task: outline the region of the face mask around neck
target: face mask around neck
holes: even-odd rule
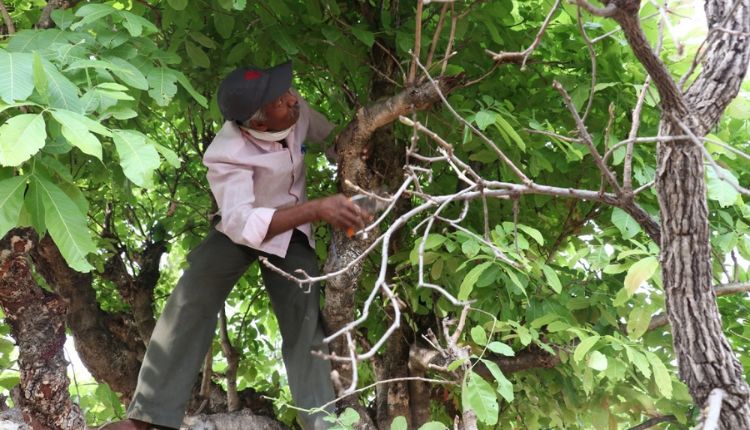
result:
[[[253,129],[245,127],[240,127],[245,131],[255,138],[260,140],[273,142],[280,141],[286,138],[291,132],[294,128],[294,124],[292,126],[284,130],[273,132],[266,132]]]

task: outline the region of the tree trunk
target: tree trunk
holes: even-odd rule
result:
[[[0,302],[11,330],[11,336],[15,339],[19,349],[18,365],[20,372],[20,394],[17,399],[25,420],[34,429],[64,429],[79,430],[85,427],[85,421],[80,409],[72,400],[68,392],[69,380],[66,373],[67,363],[64,356],[66,303],[59,295],[41,289],[34,279],[29,254],[33,243],[21,229],[11,230],[2,242],[0,261]]]

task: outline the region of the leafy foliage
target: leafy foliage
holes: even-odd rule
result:
[[[374,101],[373,82],[402,81],[415,46],[414,2],[380,2],[382,9],[372,7],[371,2],[313,1],[168,0],[85,2],[71,10],[54,10],[52,29],[34,29],[41,2],[5,0],[20,31],[0,43],[0,233],[22,224],[51,235],[71,268],[94,273],[98,300],[105,311],[129,310],[111,282],[100,276],[109,257],[121,254],[134,274],[142,268],[131,255],[148,244],[165,239],[171,248],[155,292],[158,309],[185,265],[185,254],[202,239],[212,207],[200,158],[222,122],[213,95],[221,77],[234,67],[250,63],[267,67],[293,57],[298,91],[339,125],[345,123],[358,107]],[[658,248],[627,213],[593,203],[532,194],[512,201],[487,199],[487,221],[481,202],[470,205],[465,232],[438,224],[423,242],[418,219],[409,225],[391,261],[395,288],[405,303],[405,323],[417,334],[436,327],[435,321],[458,311],[451,303],[426,289],[417,289],[420,244],[424,250],[425,276],[460,299],[475,299],[461,342],[469,346],[473,362],[483,362],[493,377],[485,378],[473,371],[432,405],[435,419],[422,429],[447,428],[454,412],[472,408],[483,428],[618,428],[636,425],[649,416],[674,414],[678,421],[668,428],[686,428],[698,414],[674,368],[669,328],[647,329],[652,316],[664,310],[664,299],[658,267]],[[592,108],[587,123],[600,151],[627,137],[631,110],[645,77],[612,21],[583,17],[588,36],[597,37],[597,81],[593,83],[586,45],[578,34],[576,8],[566,4],[554,15],[546,36],[523,70],[508,64],[448,97],[453,107],[494,141],[539,184],[598,190],[601,179],[587,149],[581,144],[534,132],[566,133],[575,125],[550,84],[554,78],[570,91],[576,108],[583,111],[593,93]],[[455,14],[454,53],[446,62],[445,73],[478,79],[494,67],[489,51],[523,51],[531,42],[553,1],[545,0],[454,3]],[[262,288],[258,268],[253,266],[228,298],[230,337],[243,358],[238,377],[239,389],[251,387],[275,397],[278,418],[290,423],[294,415],[285,388],[278,331]],[[707,168],[716,282],[750,282],[750,206],[732,187]],[[418,118],[453,145],[456,154],[489,180],[507,180],[513,174],[487,146],[443,109],[434,109]],[[710,138],[740,150],[750,151],[748,84]],[[745,368],[750,367],[745,295],[719,299],[728,335]],[[646,187],[637,200],[651,215],[658,216],[658,202],[648,185],[655,173],[654,147],[645,144],[634,147],[634,185]],[[123,414],[111,391],[104,385],[75,393],[93,423]],[[533,348],[559,355],[560,365],[505,374],[495,362]],[[306,154],[311,198],[335,192],[335,171],[314,149]],[[746,160],[721,145],[706,145],[732,182],[750,184]],[[662,57],[677,77],[688,69],[696,46],[690,45],[684,53],[667,37]],[[438,166],[423,189],[436,195],[455,192],[458,182],[449,166]],[[641,134],[655,136],[659,121],[653,97],[647,97]],[[449,39],[446,19],[429,72],[439,74]],[[423,35],[432,35],[439,23],[440,3],[424,7]],[[372,342],[383,334],[388,316],[385,309],[367,323],[366,337]],[[654,41],[658,30],[653,4],[645,3],[641,12],[647,35]],[[480,241],[486,231],[491,242],[517,264],[516,268],[496,258],[494,251]],[[378,270],[370,263],[359,291],[367,295]],[[325,259],[328,229],[318,225],[318,254]],[[12,367],[12,349],[0,341],[0,360],[5,368]],[[411,129],[397,125],[394,138],[402,146],[411,136]],[[613,152],[610,164],[621,173],[625,148]],[[421,138],[417,143],[422,154],[436,153],[433,143]],[[385,50],[397,60],[395,70],[382,69]],[[219,346],[214,344],[215,372],[225,369]],[[375,374],[363,364],[361,386],[375,381]],[[1,374],[0,385],[8,389],[16,376]],[[345,428],[355,422],[347,412],[337,422]],[[458,217],[462,207],[447,207],[445,217]],[[430,37],[422,36],[422,53],[430,50]],[[394,419],[392,428],[404,428],[404,422]],[[374,394],[367,390],[361,397],[366,402]]]

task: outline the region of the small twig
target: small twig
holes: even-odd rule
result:
[[[636,426],[630,428],[627,430],[644,430],[652,427],[660,423],[665,422],[672,422],[676,421],[676,417],[673,415],[668,415],[664,416],[660,416],[652,418]]]
[[[555,4],[551,8],[546,17],[532,44],[523,51],[517,52],[501,52],[497,53],[487,50],[486,52],[491,55],[493,59],[496,63],[501,64],[513,62],[521,64],[521,71],[525,70],[528,58],[536,49],[540,43],[551,21],[554,14],[560,6],[561,0],[556,0]]]
[[[4,22],[10,36],[16,32],[16,30],[13,21],[5,5],[2,0],[0,0],[0,13],[2,14]]]
[[[451,3],[451,27],[448,42],[446,48],[444,57],[442,61],[440,76],[444,76],[447,65],[447,62],[452,53],[452,49],[458,17],[455,12],[454,5],[455,4]]]
[[[591,76],[590,91],[588,101],[582,117],[582,122],[585,123],[591,109],[596,90],[597,74],[597,66],[596,53],[592,43],[588,35],[585,30],[580,7],[577,10],[577,22],[579,30],[587,47],[589,53],[591,64]]]
[[[413,58],[409,73],[408,79],[406,85],[413,85],[416,80],[416,74],[417,68],[416,64],[419,60],[421,49],[422,18],[423,6],[423,0],[418,0],[417,3],[415,34],[415,42],[414,51],[412,54]]]
[[[611,3],[603,8],[597,7],[593,5],[586,0],[575,0],[577,4],[585,9],[590,13],[597,16],[602,17],[610,17],[614,16],[617,11],[617,7],[615,3]]]
[[[646,77],[646,78],[637,100],[636,105],[632,113],[631,120],[631,128],[628,136],[626,153],[624,161],[623,172],[623,189],[627,192],[632,189],[632,160],[635,140],[639,130],[641,113],[647,91],[651,81],[650,75]]]
[[[449,5],[448,3],[444,3],[442,7],[440,12],[440,16],[431,43],[430,49],[425,63],[428,70],[432,63],[433,58],[442,29],[444,22],[446,13]],[[426,1],[429,2],[429,0]]]

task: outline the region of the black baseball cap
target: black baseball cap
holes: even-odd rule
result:
[[[254,67],[247,67],[235,69],[224,78],[219,87],[217,97],[219,109],[226,119],[232,121],[245,121],[263,106],[280,97],[291,87],[292,79],[292,61],[287,62],[267,69],[262,69]]]

